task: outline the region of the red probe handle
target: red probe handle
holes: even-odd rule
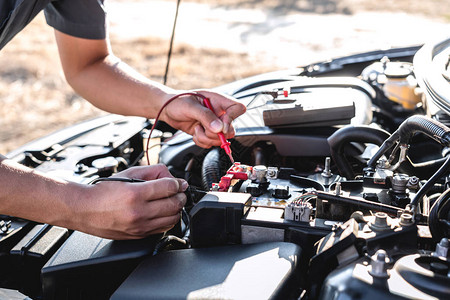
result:
[[[214,112],[214,110],[209,99],[210,98],[205,98],[207,97],[203,98],[203,102],[204,106],[205,106],[213,112]]]
[[[225,150],[225,152],[229,155],[231,154],[230,143],[231,142],[227,141],[223,133],[219,131],[218,136],[221,142],[221,148]],[[206,98],[203,98],[203,104],[214,113],[214,110],[209,99],[209,98],[204,97]]]

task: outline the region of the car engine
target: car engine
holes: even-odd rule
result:
[[[133,241],[114,241],[63,228],[2,215],[0,219],[0,258],[5,271],[0,276],[0,297],[19,299],[358,299],[450,299],[450,127],[450,38],[421,46],[376,51],[348,56],[293,69],[259,75],[222,86],[215,90],[231,95],[247,106],[247,112],[234,122],[236,137],[230,141],[234,164],[221,148],[202,149],[196,146],[191,137],[162,124],[150,135],[151,120],[111,115],[76,125],[26,145],[8,154],[9,158],[35,169],[64,179],[88,184],[127,168],[146,163],[144,159],[146,151],[157,162],[167,165],[172,174],[189,182],[188,199],[179,224],[167,233]]]

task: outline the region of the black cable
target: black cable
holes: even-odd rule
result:
[[[147,182],[144,180],[131,178],[117,177],[101,177],[95,179],[88,183],[91,185],[95,184],[99,182],[107,181],[122,182],[134,183]]]
[[[146,152],[142,151],[133,162],[128,165],[132,167],[135,166],[136,166],[137,163],[144,157],[145,153]]]
[[[170,235],[163,237],[156,245],[152,255],[154,256],[157,255],[162,252],[172,250],[184,249],[188,249],[190,246],[187,240],[185,240],[173,235]]]
[[[416,194],[412,200],[411,203],[412,206],[417,206],[417,205],[423,197],[434,184],[443,176],[447,174],[448,174],[450,167],[450,155],[445,162],[435,174],[424,184]]]
[[[163,84],[166,85],[167,81],[168,74],[171,57],[173,48],[173,44],[176,26],[178,16],[179,8],[179,7],[181,0],[177,0],[175,17],[173,26],[172,31],[170,43],[169,50],[168,54],[166,67],[163,82]]]

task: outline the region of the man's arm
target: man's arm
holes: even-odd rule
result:
[[[55,34],[62,64],[67,81],[80,95],[96,106],[109,112],[125,115],[143,116],[149,118],[154,118],[164,103],[173,96],[182,92],[167,87],[150,80],[140,74],[114,56],[108,39],[100,40],[93,40],[77,38],[55,30]],[[200,146],[208,148],[214,145],[221,145],[216,133],[223,132],[228,139],[234,136],[234,130],[231,125],[231,121],[245,111],[245,106],[223,95],[206,91],[199,91],[209,97],[215,110],[215,114],[203,106],[200,100],[193,97],[178,99],[164,109],[161,119],[176,128],[184,131],[194,136],[194,141]]]
[[[186,201],[186,197],[183,192],[187,187],[185,180],[173,178],[165,166],[160,165],[131,168],[120,173],[115,176],[146,180],[148,182],[138,183],[114,182],[101,182],[95,185],[84,185],[51,178],[36,171],[15,163],[0,155],[0,209],[1,213],[35,221],[64,227],[111,239],[132,239],[141,238],[151,234],[164,232],[173,227],[178,221],[180,217],[180,212]]]

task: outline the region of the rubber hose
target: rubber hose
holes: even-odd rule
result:
[[[348,126],[338,130],[327,139],[330,149],[332,157],[339,170],[339,174],[349,179],[353,179],[355,175],[348,160],[345,156],[345,146],[351,142],[366,143],[371,143],[379,146],[387,139],[391,136],[387,131],[367,126]]]
[[[378,152],[374,155],[368,163],[368,168],[374,168],[379,158],[394,145],[397,140],[403,144],[407,144],[412,136],[415,132],[421,132],[432,138],[442,144],[443,146],[448,147],[450,144],[450,130],[447,126],[427,117],[419,115],[415,115],[405,120],[396,131],[392,134],[390,138],[386,140],[380,148]]]
[[[419,115],[415,115],[407,119],[402,123],[398,129],[400,142],[407,144],[414,133],[421,132],[425,134],[434,139],[446,147],[450,146],[450,128],[439,122],[430,118],[423,116]]]
[[[445,232],[442,229],[440,225],[439,220],[441,214],[441,210],[447,206],[446,211],[447,215],[450,203],[450,189],[447,189],[434,203],[432,206],[429,217],[429,228],[433,238],[433,240],[437,242],[441,240],[441,238],[445,236]]]
[[[208,153],[205,157],[202,166],[202,182],[203,188],[208,192],[211,188],[213,183],[218,183],[220,180],[220,153],[219,148],[214,148],[208,152]]]

